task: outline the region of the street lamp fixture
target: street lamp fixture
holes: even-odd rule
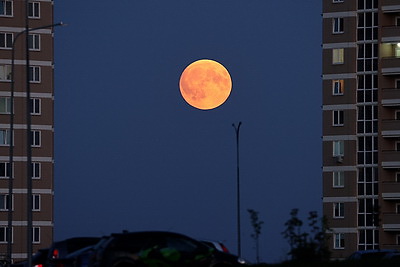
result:
[[[237,126],[233,123],[232,126],[234,127],[236,135],[236,144],[237,172],[237,242],[238,256],[241,257],[241,229],[240,210],[240,190],[239,161],[239,137],[241,122],[239,122]]]
[[[12,229],[13,213],[12,209],[13,181],[13,170],[14,144],[13,132],[14,128],[14,112],[15,72],[15,46],[16,42],[21,35],[26,34],[26,80],[26,113],[27,135],[27,211],[27,241],[28,265],[32,267],[32,197],[31,164],[32,160],[31,157],[31,130],[30,109],[29,60],[28,33],[32,31],[60,26],[66,26],[66,24],[61,22],[57,23],[33,28],[29,28],[17,33],[12,42],[11,70],[10,77],[11,81],[10,90],[10,127],[8,140],[9,142],[9,156],[8,173],[9,177],[8,204],[7,252],[7,259],[9,266],[12,261]]]

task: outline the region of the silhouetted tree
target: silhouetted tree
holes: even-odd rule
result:
[[[259,237],[261,233],[261,227],[264,222],[259,220],[258,212],[252,209],[248,209],[247,211],[249,212],[250,216],[251,223],[254,231],[251,235],[255,242],[256,254],[256,262],[259,263]]]
[[[326,232],[328,229],[326,218],[324,217],[320,220],[318,219],[318,215],[316,211],[309,212],[308,220],[309,232],[302,232],[303,221],[298,218],[298,209],[292,209],[290,215],[291,217],[285,224],[286,229],[282,233],[283,237],[289,241],[290,248],[289,254],[292,256],[292,260],[304,261],[327,260],[331,256],[327,244],[327,236]],[[321,222],[321,226],[319,226],[319,222]]]

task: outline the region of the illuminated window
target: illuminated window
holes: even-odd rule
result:
[[[38,34],[29,34],[29,49],[32,50],[36,51],[40,50],[40,35]]]
[[[0,114],[9,114],[11,110],[11,101],[10,97],[0,97]]]
[[[344,141],[340,140],[341,141],[333,141],[333,156],[343,156],[344,154]]]
[[[332,86],[333,88],[333,95],[343,95],[344,91],[344,80],[333,80]]]
[[[38,2],[30,2],[29,5],[28,16],[31,18],[40,18],[40,3]]]
[[[344,0],[333,0],[333,3],[340,3],[344,2]]]
[[[0,33],[0,48],[12,48],[13,38],[13,34],[11,33]]]
[[[333,172],[333,187],[338,188],[343,188],[344,186],[344,172],[342,171],[335,171],[337,172]]]
[[[337,49],[333,49],[332,52],[332,63],[335,64],[343,64],[344,62],[344,50],[343,48],[339,48]]]
[[[335,33],[343,33],[343,18],[333,18],[332,20],[333,24],[333,28],[332,32]]]
[[[5,0],[1,0],[0,3],[0,16],[12,16],[13,2],[11,1]]]
[[[344,122],[344,111],[342,110],[334,110],[332,111],[333,115],[333,126],[343,126]]]
[[[395,55],[395,57],[400,57],[400,43],[398,43],[394,45]]]
[[[344,234],[342,233],[335,233],[334,236],[334,249],[344,249],[345,245]]]

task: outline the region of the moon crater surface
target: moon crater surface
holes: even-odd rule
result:
[[[202,59],[189,64],[182,73],[179,84],[181,95],[189,105],[199,109],[206,110],[213,109],[223,104],[230,95],[232,87],[232,81],[229,73],[223,65],[213,60],[206,59]]]

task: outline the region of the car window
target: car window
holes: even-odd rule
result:
[[[167,237],[166,242],[167,247],[175,249],[181,252],[191,253],[195,253],[198,252],[199,249],[198,245],[191,241],[192,240],[177,238]]]

